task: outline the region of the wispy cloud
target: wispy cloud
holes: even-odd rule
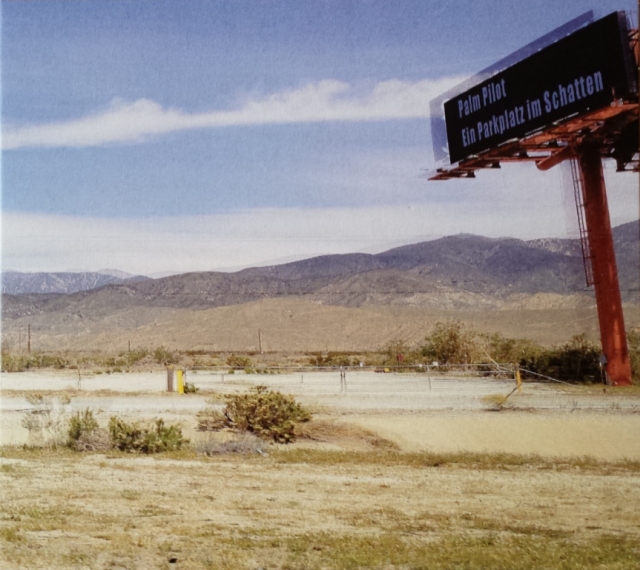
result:
[[[3,265],[5,269],[28,271],[60,271],[72,268],[90,270],[111,267],[135,273],[180,272],[236,268],[273,263],[331,253],[378,252],[403,244],[417,242],[462,232],[489,235],[517,235],[529,230],[528,238],[546,236],[563,223],[562,212],[544,216],[544,225],[528,219],[531,212],[506,217],[501,211],[478,213],[478,203],[468,204],[424,204],[378,207],[309,209],[300,208],[249,210],[208,216],[174,217],[143,219],[95,218],[57,215],[7,213],[3,214]]]
[[[190,113],[174,108],[166,108],[151,99],[140,99],[135,101],[113,100],[107,108],[74,120],[27,125],[5,124],[3,128],[2,144],[4,149],[15,149],[29,147],[85,147],[119,143],[139,143],[159,135],[178,131],[250,125],[285,124],[338,121],[371,121],[428,117],[429,100],[459,82],[460,77],[412,82],[393,80],[381,82],[370,89],[364,90],[336,80],[327,80],[260,97],[247,98],[235,108],[201,113]]]

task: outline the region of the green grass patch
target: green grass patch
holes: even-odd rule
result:
[[[0,465],[0,474],[6,475],[12,477],[16,479],[24,478],[29,476],[31,472],[26,466],[19,464],[6,463]]]
[[[508,470],[521,467],[531,468],[561,470],[579,469],[609,472],[625,471],[640,472],[640,461],[628,460],[613,462],[605,462],[589,457],[562,459],[545,458],[537,455],[526,455],[499,453],[469,453],[465,452],[453,453],[406,453],[395,451],[369,451],[361,452],[349,451],[317,450],[298,448],[296,449],[276,449],[271,452],[271,457],[277,462],[287,464],[304,463],[314,465],[330,465],[349,464],[423,467],[427,468],[454,467],[489,470]]]
[[[380,535],[337,535],[326,533],[305,534],[285,540],[292,568],[338,568],[346,570],[361,568],[412,568],[477,570],[490,568],[494,570],[530,569],[551,568],[565,570],[595,568],[611,570],[635,568],[640,555],[640,545],[635,537],[607,535],[583,543],[537,536],[504,536],[493,531],[477,536],[471,534],[453,535],[442,540],[431,540],[413,536],[402,536],[396,533],[387,533]]]

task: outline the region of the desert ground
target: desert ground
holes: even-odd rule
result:
[[[201,391],[183,395],[166,392],[166,374],[160,371],[77,376],[73,371],[42,371],[1,375],[1,478],[3,488],[0,568],[638,568],[640,557],[640,391],[628,389],[525,383],[519,392],[512,378],[452,377],[435,373],[377,374],[372,371],[347,371],[347,390],[341,389],[339,372],[302,371],[276,375],[230,374],[219,371],[188,372],[188,377]],[[129,419],[158,418],[180,423],[192,445],[186,450],[152,456],[107,452],[84,453],[36,446],[43,440],[20,425],[31,404],[28,395],[40,394],[51,401],[61,418],[90,407],[105,424],[111,414]],[[225,395],[242,392],[259,383],[292,395],[314,413],[295,444],[265,446],[260,453],[201,455],[206,435],[195,430],[195,413],[208,406],[221,406]],[[495,404],[511,393],[500,408]]]
[[[585,295],[556,295],[552,294],[514,295],[512,301],[492,304],[468,293],[463,306],[473,305],[474,309],[457,308],[457,299],[437,298],[434,306],[423,306],[420,298],[414,304],[345,307],[328,305],[293,298],[273,299],[197,311],[162,307],[148,308],[136,307],[114,311],[107,306],[87,309],[81,317],[75,314],[35,314],[3,320],[2,341],[4,347],[14,349],[26,346],[26,329],[30,326],[32,351],[93,351],[119,353],[130,347],[155,347],[163,345],[171,349],[239,352],[258,351],[260,329],[262,350],[271,352],[346,351],[355,352],[381,349],[393,342],[421,343],[437,321],[460,320],[479,332],[498,332],[510,338],[526,338],[545,345],[566,343],[575,335],[585,333],[594,342],[600,339],[594,300]],[[640,325],[640,303],[635,302],[624,305],[626,326],[630,329]]]

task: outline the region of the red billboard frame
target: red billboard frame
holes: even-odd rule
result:
[[[449,161],[427,175],[430,180],[473,177],[476,170],[484,168],[498,168],[501,162],[526,161],[539,162],[550,158],[585,133],[598,138],[602,156],[616,158],[619,169],[638,170],[637,144],[634,139],[638,118],[638,96],[637,65],[631,44],[637,40],[637,30],[630,29],[624,12],[614,12],[577,30],[504,69],[496,71],[489,77],[460,93],[454,95],[443,103],[447,134]]]

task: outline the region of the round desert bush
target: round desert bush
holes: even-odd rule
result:
[[[226,405],[223,411],[211,410],[204,410],[198,414],[198,430],[203,431],[211,431],[225,428],[229,428],[252,433],[264,439],[269,439],[279,443],[289,443],[295,441],[296,436],[295,429],[296,423],[305,422],[311,419],[311,414],[291,396],[270,390],[265,386],[256,386],[247,394],[230,395],[226,397]]]
[[[67,436],[67,446],[77,451],[103,451],[111,448],[111,444],[108,432],[100,427],[92,411],[88,408],[82,412],[77,412],[69,419]]]

